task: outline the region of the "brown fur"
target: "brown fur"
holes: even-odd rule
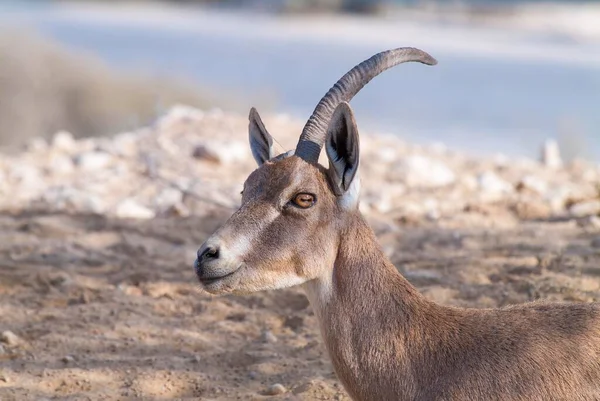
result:
[[[241,209],[206,243],[219,243],[223,250],[219,259],[207,262],[199,276],[233,272],[230,277],[204,287],[211,293],[246,293],[302,283],[319,319],[323,337],[339,379],[354,400],[424,400],[448,401],[492,400],[505,401],[600,400],[600,304],[554,304],[539,302],[499,309],[464,309],[441,306],[426,299],[410,284],[386,258],[378,245],[374,234],[355,207],[348,209],[343,207],[332,191],[326,170],[293,156],[280,160],[267,162],[250,175],[245,185]],[[304,210],[286,206],[289,199],[298,192],[309,192],[317,195],[317,203],[312,208]],[[232,251],[240,238],[251,238],[251,245],[243,255]],[[266,224],[262,222],[267,215],[277,216]]]

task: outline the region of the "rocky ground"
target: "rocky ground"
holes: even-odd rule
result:
[[[255,166],[247,144],[247,121],[246,117],[177,107],[150,128],[109,138],[74,140],[68,132],[58,133],[50,143],[34,139],[24,153],[0,158],[0,400],[160,400],[164,399],[241,400],[348,400],[335,377],[320,340],[315,319],[306,299],[297,288],[248,296],[212,298],[200,292],[191,267],[197,247],[236,207],[243,181]],[[415,146],[395,138],[364,133],[361,138],[362,208],[391,259],[403,274],[430,298],[446,304],[477,307],[499,306],[541,298],[575,301],[600,300],[600,166],[582,160],[563,164],[550,143],[540,161],[502,157],[476,158],[451,151],[441,145]],[[264,116],[267,127],[285,149],[293,148],[302,124],[285,116]]]

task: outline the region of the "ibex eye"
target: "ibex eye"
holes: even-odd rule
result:
[[[314,195],[307,193],[299,193],[293,198],[292,202],[297,206],[301,208],[305,209],[309,208],[314,205],[316,199]]]

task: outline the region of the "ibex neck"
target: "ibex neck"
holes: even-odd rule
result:
[[[341,232],[339,250],[333,268],[328,275],[305,284],[305,289],[319,321],[322,335],[338,376],[353,399],[360,400],[387,399],[374,396],[379,389],[391,383],[399,388],[397,393],[406,395],[405,391],[410,391],[410,368],[406,353],[409,347],[411,332],[419,329],[416,317],[430,313],[436,307],[424,298],[396,269],[386,258],[377,242],[374,234],[362,217],[356,215]]]
[[[364,219],[358,213],[347,222],[340,233],[338,253],[333,268],[327,269],[327,274],[320,278],[309,282],[304,286],[310,301],[317,315],[331,307],[340,308],[349,307],[356,311],[356,306],[362,304],[366,307],[406,308],[410,309],[412,304],[428,303],[425,299],[397,270],[384,254],[373,232]]]
[[[435,306],[424,298],[396,269],[385,257],[372,231],[362,217],[356,215],[341,232],[339,250],[333,268],[328,275],[305,284],[306,291],[318,319],[324,341],[338,376],[354,400],[364,400],[387,399],[374,396],[384,383],[392,383],[400,389],[395,394],[406,395],[405,391],[410,391],[411,370],[406,356],[412,332],[420,330],[417,317],[431,313]]]

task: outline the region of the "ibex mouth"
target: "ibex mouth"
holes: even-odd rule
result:
[[[231,272],[221,276],[213,277],[204,277],[198,276],[198,278],[200,282],[203,286],[207,287],[222,281],[232,276],[237,272],[238,272],[239,268],[237,268]]]
[[[219,277],[199,278],[199,279],[201,283],[205,285],[209,285],[219,281],[228,277],[234,274],[236,271],[233,272]]]

